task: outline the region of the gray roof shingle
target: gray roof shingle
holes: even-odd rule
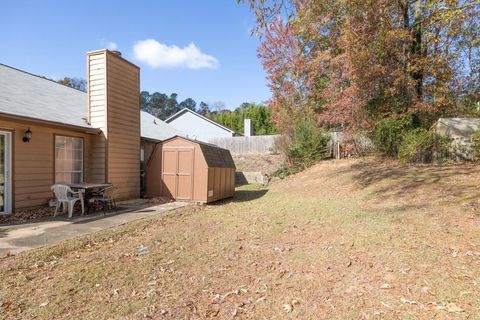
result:
[[[184,134],[170,125],[163,121],[148,113],[144,111],[141,111],[141,137],[148,139],[162,141],[171,138],[175,136],[180,136],[184,135]]]
[[[199,142],[198,141],[208,167],[227,168],[236,168],[234,161],[229,150],[224,149],[213,145]]]
[[[0,64],[0,112],[12,115],[55,122],[62,124],[91,128],[86,120],[87,114],[87,97],[84,92],[59,84],[54,81],[45,79],[16,69],[11,67]]]
[[[86,121],[87,115],[87,97],[86,93],[38,76],[1,64],[0,65],[0,113],[29,118],[33,120],[40,120],[58,123],[58,124],[75,126],[93,129]],[[176,135],[182,135],[184,134],[161,120],[148,113],[141,111],[141,137],[148,139],[160,141],[170,138]]]

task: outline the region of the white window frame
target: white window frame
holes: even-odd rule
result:
[[[12,133],[8,131],[0,131],[0,135],[4,135],[5,139],[5,158],[4,175],[5,179],[4,186],[4,210],[0,211],[0,215],[7,215],[12,213],[12,179],[11,175],[12,169]]]
[[[59,182],[61,181],[57,181],[57,173],[61,173],[63,174],[68,173],[72,174],[73,173],[80,173],[81,175],[80,181],[81,183],[84,179],[84,139],[80,137],[61,135],[55,135],[54,140],[54,161],[55,167],[54,178],[55,182]],[[58,171],[57,168],[57,138],[77,139],[81,141],[81,170],[62,171]]]

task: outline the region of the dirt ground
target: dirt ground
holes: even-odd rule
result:
[[[377,158],[366,158],[323,162],[302,173],[274,183],[267,190],[251,186],[238,189],[233,200],[207,206],[190,206],[161,217],[156,217],[0,260],[0,319],[78,319],[331,319],[480,319],[480,220],[479,197],[480,166],[472,164],[436,166],[412,166]]]
[[[255,172],[260,172],[264,174],[271,176],[273,172],[280,168],[284,160],[284,156],[280,154],[243,154],[241,155],[232,155],[233,158],[238,171]]]

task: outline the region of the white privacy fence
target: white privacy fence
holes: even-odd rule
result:
[[[274,148],[275,141],[280,135],[264,135],[262,136],[249,136],[227,137],[211,138],[209,142],[222,148],[227,149],[233,154],[242,154],[249,153],[266,154],[271,153]]]
[[[275,148],[275,142],[281,135],[265,135],[263,136],[248,136],[226,137],[211,138],[208,142],[228,150],[233,154],[246,154],[250,153],[263,154],[268,154],[273,152]],[[341,146],[345,141],[345,136],[343,132],[328,132],[331,138],[328,146],[332,157],[340,157],[341,150]],[[352,139],[358,152],[361,152],[373,149],[373,143],[368,137],[356,137]]]

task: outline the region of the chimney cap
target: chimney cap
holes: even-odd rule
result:
[[[120,51],[116,50],[111,50],[111,52],[119,56],[122,56],[122,53]]]

